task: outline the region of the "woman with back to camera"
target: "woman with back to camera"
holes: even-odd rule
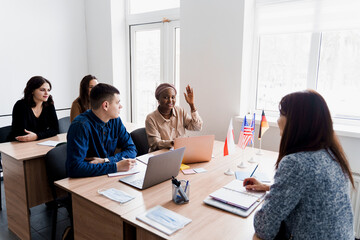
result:
[[[58,120],[55,109],[53,100],[50,94],[51,88],[51,82],[40,76],[34,76],[28,81],[24,90],[24,98],[17,101],[13,108],[12,117],[12,130],[10,134],[10,140],[17,140],[21,142],[34,141],[54,136],[58,134]]]
[[[189,104],[191,111],[191,116],[180,106],[175,106],[177,92],[173,84],[165,83],[161,83],[157,88],[155,92],[155,96],[159,104],[156,110],[148,115],[145,123],[149,146],[151,151],[159,150],[160,149],[173,147],[174,139],[185,135],[186,130],[200,131],[202,127],[203,122],[194,104],[194,98],[193,89],[188,85],[184,94],[185,100]]]
[[[73,121],[75,117],[89,109],[90,109],[90,92],[92,88],[98,84],[97,78],[95,76],[91,75],[86,75],[82,80],[80,84],[79,97],[74,100],[71,107],[70,118],[71,123]]]
[[[261,183],[254,178],[244,179],[244,184],[248,190],[269,191],[262,207],[255,215],[254,220],[255,234],[254,239],[331,239],[354,240],[353,216],[350,198],[350,186],[355,187],[348,161],[342,148],[334,132],[330,112],[326,103],[322,96],[312,89],[289,94],[282,98],[279,105],[280,115],[278,122],[281,138],[279,154],[276,164],[276,172],[274,178],[274,184],[270,186]]]

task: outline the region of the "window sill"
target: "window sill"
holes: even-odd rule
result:
[[[344,124],[334,123],[333,125],[336,135],[342,137],[346,137],[359,138],[360,140],[360,126],[356,125]],[[266,118],[270,127],[278,127],[277,122],[277,117],[267,116],[266,117]],[[235,116],[234,119],[235,122],[242,122],[244,118],[245,117]],[[255,122],[258,126],[260,124],[260,120],[256,120]],[[251,116],[247,116],[247,120],[249,121],[250,120],[251,122]]]

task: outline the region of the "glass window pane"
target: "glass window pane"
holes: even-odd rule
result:
[[[306,89],[307,83],[307,77],[311,37],[311,33],[294,33],[288,34],[264,35],[260,37],[258,75],[257,98],[256,109],[260,110],[263,109],[269,111],[278,111],[278,104],[283,96],[291,92]]]
[[[357,106],[360,101],[360,30],[355,30],[353,31],[323,32],[322,36],[320,56],[318,78],[317,89],[326,100],[331,111],[333,117],[354,118],[360,118],[360,108]]]
[[[130,14],[135,14],[148,12],[162,10],[174,8],[179,8],[180,6],[180,0],[154,0],[148,1],[150,0],[131,0],[129,1],[130,5]]]
[[[133,95],[133,107],[135,119],[134,120],[139,123],[145,123],[146,116],[157,108],[157,102],[154,95],[156,87],[160,84],[160,35],[161,33],[159,29],[147,30],[137,31],[135,34],[135,46],[134,66],[132,66],[133,70],[132,83]]]

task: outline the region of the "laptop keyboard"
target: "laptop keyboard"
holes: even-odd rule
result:
[[[143,184],[144,178],[139,178],[141,179],[134,180],[129,182],[130,184],[135,186],[139,188],[141,188]]]

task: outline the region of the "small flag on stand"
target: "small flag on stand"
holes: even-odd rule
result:
[[[242,149],[246,149],[245,148],[248,144],[250,140],[251,140],[253,135],[252,134],[252,130],[250,126],[245,126],[244,129],[243,137],[241,139],[240,145],[239,145]]]
[[[233,127],[232,120],[231,118],[230,123],[228,129],[227,135],[224,146],[224,156],[229,155],[233,153],[235,149],[234,136],[234,132]]]
[[[255,114],[254,112],[253,118],[251,122],[251,124],[249,127],[245,115],[240,132],[239,138],[238,145],[241,149],[245,149],[246,146],[253,141],[253,137],[255,129]]]
[[[245,126],[247,126],[247,120],[245,115],[240,131],[238,143],[237,145],[241,148],[241,144],[243,137],[244,139],[244,134]]]
[[[258,139],[260,140],[264,134],[269,128],[269,125],[265,116],[264,110],[262,110],[262,116],[260,124],[259,133]]]
[[[251,127],[252,134],[251,139],[251,144],[254,144],[255,127],[255,114],[254,112],[253,116],[250,127]]]

